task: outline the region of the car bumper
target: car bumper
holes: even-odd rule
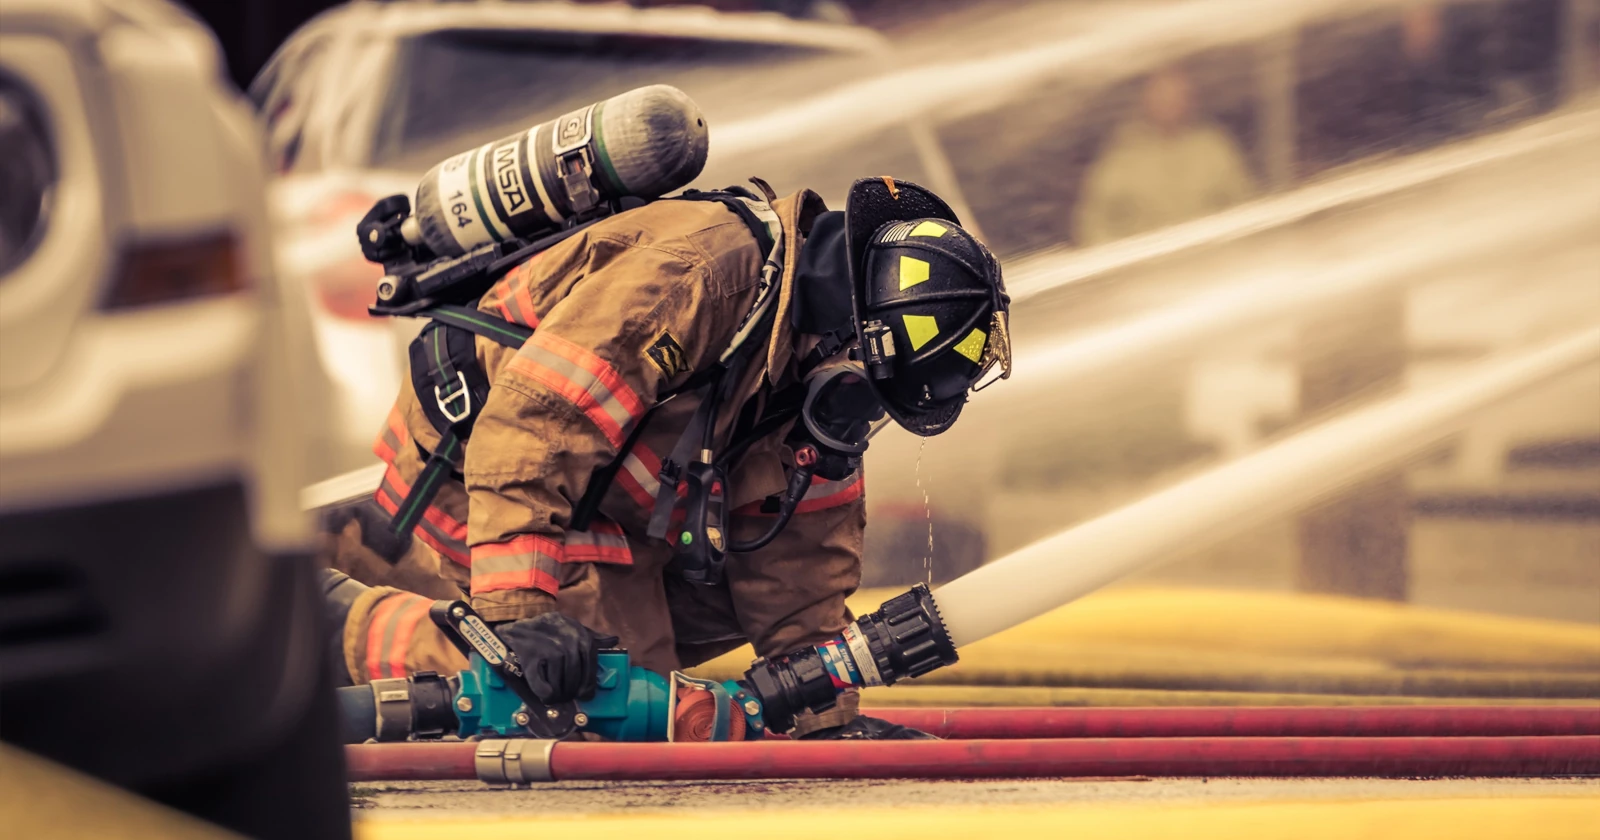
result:
[[[290,726],[306,709],[320,673],[319,605],[309,557],[264,555],[251,540],[246,488],[236,481],[134,498],[0,516],[0,727],[6,741],[65,762],[114,783],[138,788],[181,778],[249,756]]]
[[[49,375],[23,390],[4,393],[0,409],[0,513],[50,509],[61,505],[116,498],[250,476],[253,454],[250,443],[255,403],[253,385],[262,316],[251,296],[233,296],[92,317],[80,324],[73,342]]]

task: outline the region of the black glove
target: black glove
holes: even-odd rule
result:
[[[877,718],[861,715],[842,726],[821,729],[800,736],[800,740],[939,740],[936,736]]]
[[[494,629],[521,662],[527,681],[535,696],[545,705],[554,705],[573,700],[592,700],[597,690],[598,650],[616,646],[617,637],[597,634],[575,620],[559,613],[549,612],[530,618],[497,624]]]

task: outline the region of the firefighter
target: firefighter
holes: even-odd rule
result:
[[[533,330],[521,346],[475,337],[476,361],[492,383],[464,442],[440,435],[437,414],[451,412],[449,388],[405,387],[374,447],[389,468],[371,504],[339,533],[339,568],[405,555],[463,592],[523,661],[536,696],[548,704],[593,696],[596,650],[621,643],[637,664],[663,674],[700,663],[748,642],[765,657],[832,638],[853,618],[844,601],[859,585],[865,506],[860,457],[869,436],[890,419],[920,436],[950,429],[974,385],[1009,374],[1008,305],[998,263],[935,194],[910,182],[875,177],[854,183],[844,212],[831,211],[809,190],[779,200],[744,190],[737,201],[664,199],[606,218],[515,267],[482,296],[476,311]],[[328,579],[342,662],[354,684],[424,670],[455,672],[466,663],[427,618],[429,597],[333,576]],[[801,716],[796,737],[914,737],[920,734],[858,715],[853,693],[827,713]],[[721,574],[699,567],[691,549],[695,537],[730,550]],[[693,502],[708,493],[728,514],[699,531],[684,521],[706,507]],[[381,532],[388,519],[410,514],[412,544],[397,546]],[[676,480],[689,463],[722,465],[713,481]],[[798,494],[786,491],[799,468],[806,467]],[[420,484],[429,493],[425,508],[414,504]]]

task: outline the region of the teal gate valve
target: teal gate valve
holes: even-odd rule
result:
[[[592,699],[580,702],[573,721],[577,729],[619,742],[671,741],[676,686],[689,685],[712,693],[717,711],[711,740],[729,740],[732,713],[745,718],[745,740],[759,739],[765,732],[759,701],[745,687],[734,681],[719,683],[675,673],[671,681],[643,668],[632,666],[629,654],[621,649],[600,652],[596,695]],[[504,678],[481,657],[473,653],[468,668],[458,674],[458,687],[454,697],[459,737],[534,737],[532,711],[507,685]]]
[[[544,706],[531,697],[519,664],[489,627],[463,602],[438,602],[429,615],[469,658],[468,668],[458,673],[454,704],[460,737],[522,737],[561,738],[577,729],[617,741],[672,741],[672,723],[680,685],[708,691],[714,696],[716,713],[711,740],[728,740],[732,713],[744,715],[746,740],[765,736],[761,702],[746,687],[735,681],[720,683],[697,679],[675,672],[670,680],[644,668],[633,666],[626,650],[609,650],[598,653],[597,688],[594,698],[565,706]]]

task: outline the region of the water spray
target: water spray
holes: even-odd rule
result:
[[[949,637],[958,649],[1067,604],[1141,568],[1211,544],[1274,517],[1297,510],[1458,430],[1471,413],[1600,359],[1600,329],[1596,327],[1484,367],[1451,383],[1395,398],[1326,423],[1096,519],[1037,542],[942,586],[933,596]]]
[[[1600,327],[1498,362],[1447,385],[1401,396],[1332,421],[1099,518],[1032,544],[930,592],[921,584],[854,623],[832,641],[770,660],[757,660],[744,679],[766,705],[766,719],[775,731],[785,731],[795,712],[830,708],[839,690],[892,684],[957,661],[957,649],[1042,615],[1141,568],[1202,547],[1276,516],[1296,510],[1457,430],[1471,413],[1600,359]]]

